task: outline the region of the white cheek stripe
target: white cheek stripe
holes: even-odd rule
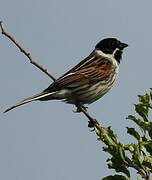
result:
[[[120,49],[116,48],[114,52],[112,53],[114,54],[106,54],[104,53],[100,50],[96,50],[96,52],[100,55],[109,59],[113,61],[116,61],[114,57],[115,52]]]
[[[117,47],[114,52],[112,53],[114,54],[107,54],[103,53],[101,50],[96,50],[97,53],[102,56],[108,58],[111,62],[112,60],[113,65],[116,69],[117,74],[119,69],[119,64],[118,63],[114,57],[115,52],[119,49]]]

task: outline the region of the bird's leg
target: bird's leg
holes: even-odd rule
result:
[[[83,108],[86,112],[88,108],[89,107],[82,105],[78,106],[77,107],[76,113],[77,112],[79,113],[83,111],[82,110],[81,108]]]
[[[78,113],[82,112],[81,108],[82,108],[87,111],[88,107],[83,105],[81,104],[83,103],[80,103],[76,102],[75,105],[77,109],[72,112],[77,113]]]

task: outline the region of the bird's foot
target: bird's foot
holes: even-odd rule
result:
[[[94,131],[95,129],[95,121],[88,121],[88,127],[91,128],[93,129],[90,131]]]

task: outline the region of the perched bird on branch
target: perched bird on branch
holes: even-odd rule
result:
[[[52,83],[50,86],[43,91],[35,95],[25,99],[19,102],[15,105],[7,109],[4,113],[5,113],[17,107],[30,102],[38,100],[40,101],[55,100],[62,100],[68,103],[73,104],[79,107],[83,105],[92,103],[100,98],[110,90],[113,85],[118,74],[119,66],[123,51],[128,45],[119,41],[115,38],[109,38],[101,40],[96,46],[89,56],[84,59],[74,67]]]

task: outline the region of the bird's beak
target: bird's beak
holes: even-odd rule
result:
[[[121,51],[122,50],[127,47],[128,47],[128,44],[124,43],[120,43],[119,48],[120,46]]]

